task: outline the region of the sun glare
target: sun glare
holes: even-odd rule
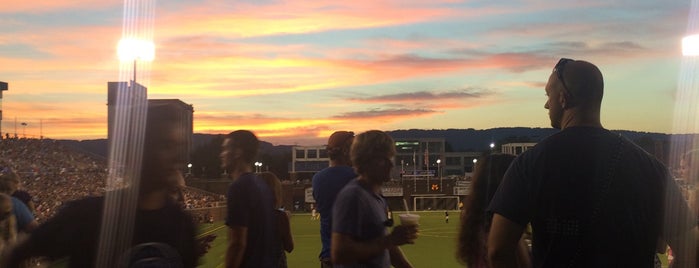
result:
[[[128,61],[137,60],[152,61],[154,58],[155,50],[154,43],[146,40],[134,39],[127,38],[119,41],[117,50],[119,59],[122,61]]]
[[[684,56],[699,56],[699,34],[694,34],[696,35],[691,35],[687,36],[682,39],[682,52]]]

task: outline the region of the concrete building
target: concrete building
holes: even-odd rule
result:
[[[320,146],[296,146],[292,147],[292,161],[289,170],[291,181],[300,180],[304,180],[311,179],[315,173],[329,166],[330,160],[327,154],[326,145]]]
[[[190,153],[192,149],[193,119],[193,106],[185,103],[178,99],[147,99],[147,88],[141,85],[136,83],[135,90],[130,90],[129,82],[108,82],[108,98],[107,102],[108,110],[108,138],[109,144],[111,144],[117,132],[114,128],[117,124],[115,115],[119,112],[117,108],[119,104],[124,105],[138,105],[138,103],[144,103],[143,100],[146,100],[145,104],[148,108],[154,105],[172,105],[179,107],[181,122],[180,133],[184,138],[186,145],[184,149],[180,153],[180,157],[188,164],[190,160]],[[123,94],[119,100],[118,94]],[[183,170],[186,169],[186,163]]]
[[[506,144],[501,145],[501,153],[506,154],[518,155],[529,149],[530,149],[536,145],[536,143],[510,143]]]

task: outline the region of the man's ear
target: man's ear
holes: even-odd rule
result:
[[[559,94],[559,100],[558,98],[559,103],[563,109],[565,109],[572,108],[574,103],[573,102],[570,95],[566,92],[561,92],[561,94]]]

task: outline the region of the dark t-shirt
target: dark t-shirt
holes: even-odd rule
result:
[[[241,267],[257,268],[276,267],[281,253],[277,242],[278,238],[276,221],[273,212],[273,195],[271,190],[264,181],[260,180],[253,173],[245,173],[229,185],[227,197],[228,212],[226,220],[226,225],[231,226],[236,226],[247,227],[247,243]]]
[[[371,192],[360,185],[358,180],[353,180],[344,187],[337,197],[333,210],[333,222],[332,231],[341,234],[347,235],[360,242],[365,242],[379,238],[388,234],[387,226],[384,224],[388,218],[388,207],[386,202],[383,197]],[[391,266],[388,249],[385,249],[382,253],[365,260],[350,264],[334,265],[335,268],[387,268]]]
[[[587,127],[570,127],[546,139],[521,155],[512,163],[488,209],[523,226],[531,222],[533,230],[533,267],[567,267],[581,244],[579,256],[575,258],[575,267],[652,267],[657,240],[665,226],[665,234],[675,234],[693,227],[687,206],[667,170],[661,163],[630,141],[604,129]],[[590,223],[595,207],[599,207],[595,222]],[[604,177],[610,177],[611,183],[607,188]],[[598,206],[600,196],[604,196],[604,201]],[[611,168],[610,163],[617,163]]]
[[[357,177],[352,167],[348,166],[332,166],[324,169],[314,175],[312,180],[313,192],[313,196],[316,202],[317,209],[320,214],[320,230],[322,247],[319,258],[330,258],[331,229],[332,227],[332,209],[336,198],[338,194],[343,187],[352,180]]]
[[[104,197],[91,197],[67,203],[57,214],[32,232],[25,247],[21,251],[20,255],[27,256],[44,256],[54,259],[69,257],[69,267],[94,267],[97,253],[101,226]],[[132,245],[154,242],[165,244],[176,251],[182,262],[183,267],[195,267],[197,263],[195,236],[195,227],[192,217],[173,202],[168,202],[165,207],[155,210],[137,210]]]

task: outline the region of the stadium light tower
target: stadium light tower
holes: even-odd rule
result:
[[[146,40],[136,39],[131,38],[127,38],[119,41],[117,50],[120,61],[125,62],[129,61],[133,61],[133,83],[132,87],[135,87],[136,81],[136,77],[137,63],[139,60],[144,61],[151,61],[154,59],[155,51],[154,43],[150,41]]]
[[[441,159],[437,159],[436,161],[437,165],[437,170],[440,181],[440,191],[442,191],[443,187],[442,173],[441,166]]]
[[[8,84],[9,83],[0,81],[0,138],[2,138],[1,124],[2,120],[2,91],[7,91],[8,89]]]

